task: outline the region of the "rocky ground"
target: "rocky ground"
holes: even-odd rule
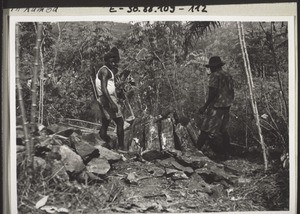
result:
[[[43,129],[35,140],[35,155],[34,159],[35,167],[33,177],[29,176],[25,167],[24,149],[21,142],[18,146],[18,207],[19,213],[100,213],[109,212],[132,213],[155,212],[222,212],[245,211],[288,210],[288,170],[277,168],[276,162],[268,172],[264,172],[263,163],[253,154],[244,157],[232,156],[226,160],[220,161],[211,159],[201,152],[195,149],[180,151],[175,149],[155,150],[141,150],[130,148],[130,153],[121,153],[111,149],[101,140],[96,131],[78,129],[70,126],[54,125]],[[22,133],[19,131],[19,138],[22,139]],[[109,133],[113,136],[113,130]]]

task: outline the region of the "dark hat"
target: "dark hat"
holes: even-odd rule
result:
[[[209,59],[209,64],[208,64],[204,66],[208,68],[213,67],[217,67],[225,65],[224,61],[223,63],[220,57],[218,56],[214,56]]]
[[[107,61],[108,59],[115,58],[117,63],[118,61],[119,63],[120,59],[119,52],[117,48],[115,47],[113,47],[108,53],[104,55],[104,61]]]

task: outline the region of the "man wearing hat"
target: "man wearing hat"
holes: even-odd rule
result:
[[[216,152],[222,152],[222,155],[227,156],[230,144],[230,140],[229,135],[227,131],[227,127],[229,120],[229,111],[234,99],[234,92],[233,81],[232,77],[228,72],[224,71],[222,67],[225,63],[221,59],[219,56],[214,56],[209,59],[209,64],[204,66],[210,69],[211,73],[209,77],[209,89],[208,98],[205,104],[199,110],[200,115],[205,113],[203,122],[201,126],[201,133],[198,138],[197,146],[200,151],[204,144],[208,141],[212,142],[211,145],[212,149]],[[222,140],[222,145],[221,147],[217,144]]]
[[[96,75],[95,83],[97,95],[101,106],[100,111],[101,109],[101,117],[102,125],[100,131],[100,136],[107,144],[111,143],[111,138],[107,134],[108,127],[111,119],[116,123],[117,128],[118,146],[120,150],[125,150],[124,143],[124,122],[122,114],[120,105],[118,103],[116,92],[115,80],[115,76],[118,72],[118,63],[120,59],[118,48],[114,47],[106,54],[105,53],[104,59],[105,65],[101,67],[98,71]]]

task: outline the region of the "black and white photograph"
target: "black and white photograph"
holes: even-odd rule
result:
[[[125,17],[58,18],[54,16],[46,19],[35,17],[17,17],[10,23],[11,61],[11,71],[9,75],[11,114],[11,174],[16,187],[11,187],[14,204],[12,209],[19,213],[70,213],[74,214],[107,213],[245,213],[293,213],[295,197],[295,111],[295,82],[294,21],[289,17],[215,17],[211,18],[195,17],[165,17],[137,16]]]

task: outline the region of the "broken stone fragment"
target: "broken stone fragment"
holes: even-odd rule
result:
[[[93,158],[99,157],[99,150],[89,144],[87,141],[80,139],[78,135],[76,134],[72,134],[69,138],[70,141],[73,148],[82,158],[83,159],[85,164],[86,164]]]
[[[176,160],[172,157],[169,157],[169,158],[159,161],[157,164],[166,168],[173,168],[173,166],[172,162]]]
[[[212,162],[208,157],[204,156],[202,152],[198,151],[200,152],[190,153],[190,152],[182,154],[182,155],[177,157],[179,163],[183,164],[183,165],[192,167],[194,169],[201,168],[208,162]]]
[[[169,168],[165,168],[165,172],[167,176],[171,175],[179,171],[177,169]]]
[[[53,124],[45,128],[49,134],[55,134],[53,133],[66,137],[68,137],[75,131],[74,128],[69,127],[65,125],[59,124]]]
[[[179,172],[175,172],[172,176],[172,179],[175,180],[183,180],[188,179],[188,176],[183,172],[181,171],[177,171]]]
[[[165,170],[159,167],[157,167],[153,166],[155,167],[150,167],[147,171],[152,174],[152,175],[156,177],[160,177],[164,175],[165,174]]]
[[[87,166],[87,171],[96,174],[100,175],[104,175],[109,171],[111,167],[107,160],[103,158],[95,158],[90,161]]]
[[[145,150],[147,151],[143,151],[142,154],[141,153],[143,159],[147,161],[151,161],[159,159],[164,159],[169,157],[169,155],[164,152],[155,150]]]
[[[100,155],[100,158],[103,158],[109,161],[117,161],[122,159],[122,155],[121,155],[118,153],[108,149],[102,146],[98,145],[93,148],[99,149],[98,150]]]
[[[68,147],[64,145],[59,147],[59,151],[58,152],[61,156],[61,160],[64,165],[66,169],[66,171],[73,173],[78,173],[84,170],[85,166],[81,157]]]
[[[177,169],[182,171],[188,174],[191,174],[195,171],[190,167],[185,167],[180,164],[176,161],[174,161],[176,160],[172,161],[172,165]]]
[[[233,180],[237,179],[236,178],[236,176],[225,172],[223,167],[221,167],[217,164],[213,162],[207,162],[202,168],[194,170],[197,173],[206,180],[207,183],[219,182],[219,181],[223,180],[227,182],[228,183],[233,183]]]
[[[138,177],[136,173],[134,172],[130,173],[125,177],[125,182],[131,184],[138,184]]]

